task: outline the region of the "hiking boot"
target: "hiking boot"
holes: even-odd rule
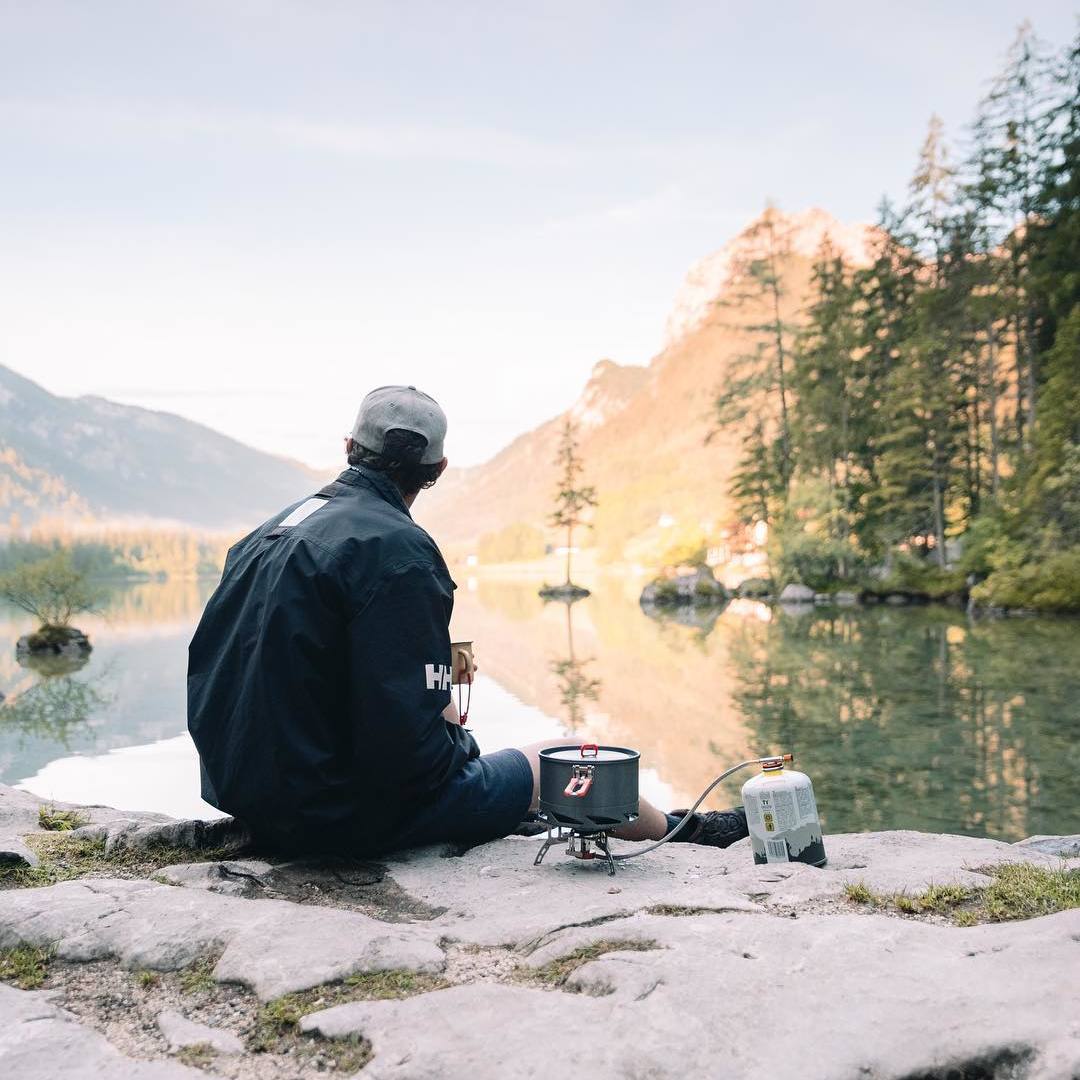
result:
[[[725,848],[749,835],[745,812],[742,806],[725,811],[717,811],[695,814],[672,839],[671,842],[687,842],[716,847]],[[684,809],[673,811],[667,815],[669,830],[677,825],[679,820],[685,817],[688,811]]]

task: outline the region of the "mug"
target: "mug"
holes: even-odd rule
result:
[[[451,651],[452,683],[456,685],[465,682],[471,682],[475,671],[472,641],[451,642]]]

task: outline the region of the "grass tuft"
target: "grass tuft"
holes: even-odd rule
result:
[[[0,981],[12,984],[21,989],[28,990],[40,987],[45,979],[53,954],[51,949],[32,946],[19,946],[11,949],[0,950]]]
[[[39,827],[47,831],[64,832],[71,831],[89,823],[89,818],[75,810],[57,810],[54,806],[42,804],[39,808],[38,821]]]
[[[995,879],[983,894],[983,907],[992,921],[1004,921],[1032,918],[1068,909],[1080,907],[1080,869],[1049,869],[1029,864],[1002,864],[992,869]]]
[[[647,914],[669,917],[686,917],[707,914],[715,914],[722,913],[725,909],[721,908],[661,903],[645,908]]]
[[[183,993],[190,995],[203,994],[214,990],[217,985],[213,972],[218,960],[218,956],[207,956],[199,959],[179,972],[179,985]]]
[[[989,866],[982,871],[991,877],[991,883],[983,888],[952,884],[931,886],[919,893],[876,894],[862,882],[845,885],[846,898],[854,903],[895,910],[908,915],[937,915],[950,918],[956,926],[972,926],[980,923],[1008,921],[1032,918],[1080,906],[1080,869],[1053,869],[1024,863]]]
[[[450,985],[442,977],[398,969],[384,971],[354,974],[343,980],[348,1000],[373,1000],[402,999]]]
[[[204,1070],[210,1069],[215,1062],[216,1052],[209,1043],[198,1043],[182,1047],[176,1054],[177,1059],[184,1065]]]
[[[361,1036],[353,1035],[344,1039],[330,1040],[320,1040],[322,1056],[331,1058],[336,1071],[347,1074],[357,1072],[371,1061],[373,1054],[371,1042]]]
[[[135,975],[135,980],[138,986],[143,989],[150,989],[157,986],[161,981],[159,973],[147,970],[140,970]]]
[[[44,887],[64,881],[91,876],[146,878],[162,867],[177,863],[197,861],[218,861],[229,856],[224,850],[197,851],[165,845],[154,845],[138,850],[121,849],[106,853],[104,839],[90,839],[67,835],[67,830],[55,830],[26,837],[26,842],[40,859],[37,867],[14,865],[0,866],[0,889],[9,888]]]
[[[371,1043],[362,1038],[328,1039],[300,1033],[300,1021],[311,1013],[350,1001],[400,999],[443,988],[449,985],[441,976],[395,969],[383,971],[353,974],[342,982],[284,995],[265,1004],[259,1012],[254,1029],[248,1037],[248,1047],[252,1052],[299,1053],[303,1057],[317,1054],[331,1059],[337,1072],[355,1071],[366,1065],[372,1056]]]
[[[867,905],[876,905],[878,898],[862,881],[858,883],[849,883],[845,885],[845,894],[848,899],[855,903]]]
[[[921,893],[913,894],[902,893],[894,894],[891,899],[896,909],[906,914],[931,914],[948,915],[961,905],[978,900],[979,890],[961,885],[932,885]],[[884,903],[886,906],[890,898],[885,898]]]
[[[519,968],[519,975],[526,981],[553,987],[563,987],[572,973],[585,964],[607,953],[626,951],[652,951],[661,947],[653,940],[602,940],[579,948],[538,968],[532,969],[524,967]]]

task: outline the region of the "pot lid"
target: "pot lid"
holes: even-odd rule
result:
[[[607,746],[595,746],[590,743],[583,746],[577,745],[545,749],[540,752],[540,757],[549,759],[576,763],[638,759],[640,755],[636,750],[621,747]]]

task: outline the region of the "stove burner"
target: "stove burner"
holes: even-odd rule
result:
[[[607,833],[602,831],[586,833],[559,825],[553,825],[548,821],[547,836],[534,861],[534,865],[539,865],[543,860],[549,848],[567,839],[566,854],[577,859],[588,860],[603,858],[607,860],[609,875],[614,876],[616,871],[615,862],[609,850]]]

